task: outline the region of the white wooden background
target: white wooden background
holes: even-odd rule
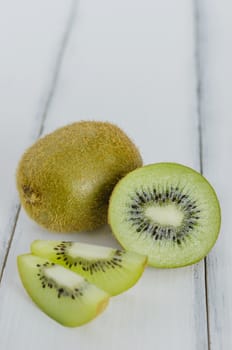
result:
[[[231,183],[232,163],[231,159],[232,141],[231,133],[232,103],[232,3],[228,0],[78,0],[2,1],[0,3],[0,210],[0,350],[48,349],[113,350],[141,349],[174,350],[232,350],[232,238],[231,229],[232,187]],[[15,186],[15,169],[23,151],[41,135],[49,132],[60,126],[82,119],[110,120],[122,127],[140,148],[145,162],[173,161],[182,163],[202,171],[216,189],[221,203],[223,220],[220,238],[207,258],[195,266],[172,270],[147,269],[139,283],[129,291],[112,299],[107,310],[94,321],[82,327],[73,329],[64,328],[47,317],[31,302],[23,289],[17,273],[16,256],[29,250],[30,242],[34,239],[69,239],[116,245],[107,226],[92,234],[51,234],[39,227],[21,210]]]

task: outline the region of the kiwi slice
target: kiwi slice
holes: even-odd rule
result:
[[[17,260],[19,273],[23,284],[26,290],[35,303],[49,316],[58,322],[65,326],[73,327],[82,325],[90,321],[103,311],[108,303],[109,296],[105,291],[101,290],[87,281],[81,276],[69,270],[46,259],[29,254],[19,255]]]
[[[17,171],[17,186],[21,202],[28,215],[38,223],[51,231],[59,231],[68,232],[88,230],[92,230],[106,223],[109,198],[112,191],[117,182],[130,171],[142,165],[142,159],[135,145],[120,128],[110,123],[93,121],[83,121],[60,128],[40,139],[25,152],[19,164]]]
[[[62,265],[78,273],[86,278],[90,282],[96,285],[111,295],[116,295],[128,289],[134,285],[142,275],[147,262],[147,257],[133,252],[126,251],[100,246],[75,242],[57,241],[35,240],[31,245],[31,250],[33,254],[43,257],[47,257],[54,262]]]
[[[217,197],[213,188],[203,176],[189,167],[173,163],[159,163],[142,167],[125,176],[116,186],[111,196],[109,208],[109,222],[115,236],[124,248],[143,254],[148,255],[148,263],[153,266],[163,268],[179,267],[192,264],[202,259],[212,248],[218,236],[220,227],[220,207]]]

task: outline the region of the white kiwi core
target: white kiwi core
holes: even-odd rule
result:
[[[75,257],[86,259],[105,259],[109,258],[114,250],[110,248],[106,247],[98,246],[93,246],[88,244],[80,243],[73,243],[68,250],[68,254],[73,258],[77,258]]]
[[[181,225],[183,221],[184,217],[184,213],[174,204],[167,204],[169,205],[159,206],[148,206],[145,210],[145,216],[151,220],[153,222],[162,226],[172,226],[177,227]]]
[[[70,289],[81,286],[83,284],[84,278],[71,271],[60,266],[56,266],[49,267],[45,269],[45,275],[53,281],[59,285],[61,285],[70,288]]]

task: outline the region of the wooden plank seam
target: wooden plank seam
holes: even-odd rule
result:
[[[199,160],[199,169],[202,176],[204,172],[203,141],[203,133],[202,122],[203,118],[202,105],[202,78],[203,74],[202,61],[202,17],[201,5],[199,0],[193,0],[194,15],[195,23],[195,60],[196,82],[196,89],[197,107],[198,129],[198,138]],[[204,259],[204,270],[205,292],[205,308],[207,324],[207,334],[208,350],[211,348],[210,343],[211,343],[210,338],[209,312],[208,288],[207,267],[207,256]]]
[[[35,140],[39,138],[43,133],[46,120],[51,103],[55,93],[58,82],[60,70],[61,68],[64,56],[69,39],[75,23],[78,2],[75,0],[73,0],[71,4],[69,16],[67,20],[57,53],[54,63],[54,68],[51,80],[49,86],[47,90],[47,94],[41,113],[40,121],[38,124],[38,129],[36,137],[35,135]],[[9,253],[12,243],[17,225],[18,220],[20,215],[21,207],[20,203],[18,203],[18,209],[17,209],[13,225],[6,250],[5,255],[2,266],[0,272],[0,285],[2,280]]]

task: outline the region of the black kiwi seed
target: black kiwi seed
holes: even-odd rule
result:
[[[201,212],[197,209],[197,202],[194,200],[178,186],[168,186],[162,190],[157,188],[149,189],[136,190],[134,197],[131,196],[131,201],[128,205],[128,216],[127,220],[135,227],[136,232],[141,233],[145,232],[147,235],[151,235],[156,241],[167,240],[171,240],[180,246],[185,237],[187,238],[189,234],[194,228],[201,217],[197,214]],[[175,203],[180,208],[184,215],[183,223],[178,227],[160,225],[156,223],[144,216],[144,209],[149,205],[162,206],[170,203]]]
[[[97,260],[91,261],[85,260],[82,258],[74,258],[70,257],[68,251],[70,247],[74,243],[70,242],[63,242],[61,247],[61,244],[59,244],[53,248],[56,254],[56,259],[58,260],[62,260],[67,267],[72,268],[74,265],[75,267],[79,265],[84,272],[92,274],[95,272],[100,271],[105,273],[107,270],[111,269],[115,269],[115,265],[116,266],[120,268],[122,267],[122,259],[121,257],[123,256],[124,252],[116,249],[110,260]],[[148,227],[149,223],[144,224]]]
[[[39,268],[39,273],[38,271],[37,276],[40,276],[39,279],[41,281],[41,285],[43,289],[48,288],[53,289],[53,288],[57,290],[57,297],[59,298],[62,296],[68,297],[69,296],[73,299],[74,299],[79,296],[83,295],[83,293],[82,292],[84,287],[80,288],[82,289],[75,288],[74,291],[64,287],[59,287],[59,285],[55,281],[50,278],[49,279],[46,275],[45,269],[55,265],[54,263],[48,263],[48,262],[44,264],[41,267],[40,263],[35,266]]]

